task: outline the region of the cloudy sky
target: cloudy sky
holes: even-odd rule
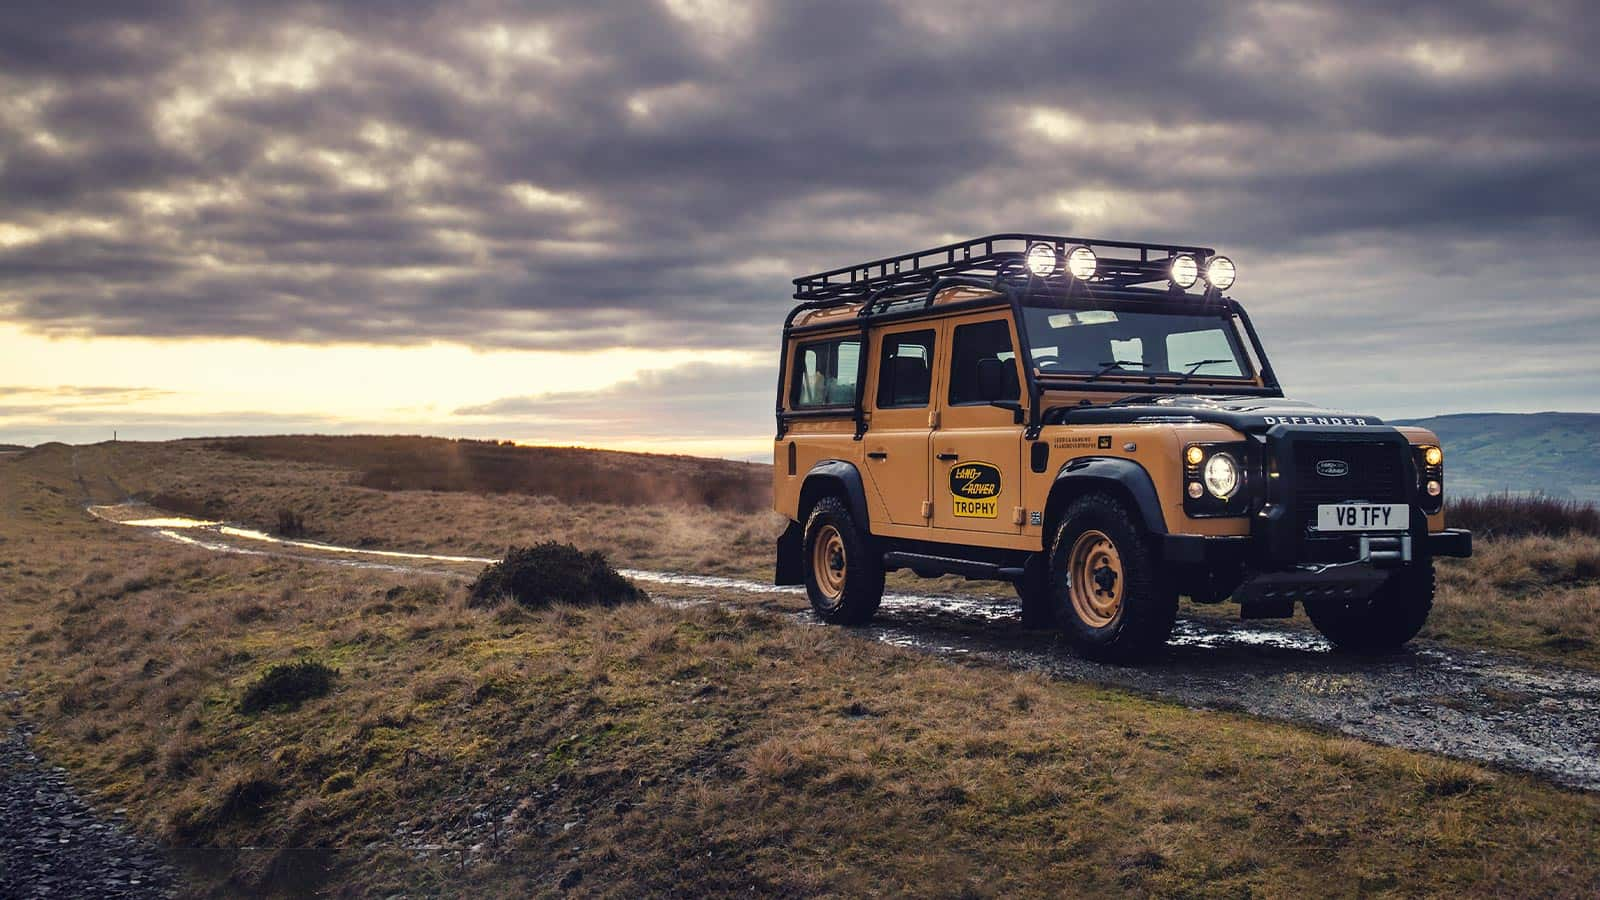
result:
[[[777,334],[793,275],[964,236],[1018,229],[1214,245],[1239,262],[1239,285],[1291,395],[1386,416],[1458,411],[1598,410],[1600,195],[1600,12],[1587,2],[1128,3],[728,2],[221,4],[174,2],[7,4],[0,27],[0,442],[299,431],[398,431],[755,456],[768,446]]]

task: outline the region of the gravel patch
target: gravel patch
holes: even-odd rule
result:
[[[179,876],[154,846],[133,836],[124,825],[96,814],[70,787],[64,769],[46,766],[29,747],[26,727],[12,722],[0,742],[0,898],[162,898],[176,896]]]

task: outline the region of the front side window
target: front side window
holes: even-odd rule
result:
[[[860,346],[858,338],[844,338],[801,343],[796,351],[795,368],[791,392],[791,407],[797,409],[854,405]]]
[[[930,398],[932,365],[935,331],[928,330],[883,335],[878,380],[877,403],[878,408],[911,407],[926,407]]]
[[[956,327],[952,337],[949,403],[953,405],[988,402],[992,400],[1019,400],[1020,387],[1009,325],[1006,320],[1000,319]],[[984,384],[999,385],[998,396],[984,396]]]

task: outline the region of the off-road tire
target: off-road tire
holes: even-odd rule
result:
[[[1413,563],[1395,571],[1369,598],[1345,604],[1323,602],[1307,604],[1306,611],[1316,628],[1339,649],[1353,652],[1374,653],[1397,649],[1415,637],[1426,622],[1435,597],[1436,579],[1433,561],[1427,560]]]
[[[1049,575],[1056,623],[1076,652],[1088,658],[1112,662],[1127,662],[1149,657],[1162,648],[1174,627],[1179,596],[1174,582],[1162,572],[1150,538],[1122,502],[1106,494],[1091,493],[1074,500],[1066,509],[1052,545]],[[1099,622],[1087,620],[1073,597],[1073,558],[1086,542],[1115,557],[1123,584],[1115,610]]]
[[[803,544],[806,589],[812,608],[823,621],[839,625],[861,625],[869,621],[878,609],[883,595],[885,575],[882,560],[873,547],[869,537],[858,528],[845,503],[836,496],[826,496],[817,502],[807,518]],[[817,572],[819,539],[831,541],[836,535],[841,557],[841,569],[827,573]]]
[[[1023,575],[1014,585],[1021,603],[1021,618],[1023,628],[1031,630],[1046,630],[1055,628],[1056,622],[1054,600],[1050,585],[1048,559],[1043,553],[1029,555]]]

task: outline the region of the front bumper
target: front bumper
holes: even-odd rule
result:
[[[1358,538],[1345,543],[1330,543],[1326,552],[1317,554],[1318,558],[1295,559],[1285,554],[1275,553],[1269,545],[1250,536],[1215,536],[1168,534],[1161,536],[1163,561],[1171,564],[1208,566],[1244,565],[1263,570],[1283,569],[1298,565],[1339,563],[1359,561]],[[1449,529],[1430,533],[1413,542],[1413,558],[1457,557],[1466,558],[1472,556],[1472,536],[1470,530]]]

